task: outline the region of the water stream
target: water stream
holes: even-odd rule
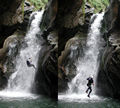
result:
[[[85,101],[96,100],[100,101],[102,99],[99,96],[95,95],[95,86],[94,86],[91,98],[90,99],[88,98],[86,93],[85,92],[87,88],[86,83],[87,85],[87,78],[92,75],[94,79],[95,82],[96,80],[99,64],[99,62],[98,57],[100,52],[101,44],[101,38],[100,34],[101,22],[103,18],[104,14],[105,13],[100,13],[102,14],[97,14],[92,16],[91,21],[92,22],[90,27],[89,30],[87,39],[86,43],[86,47],[84,51],[84,57],[80,58],[79,59],[76,63],[77,71],[76,70],[76,75],[72,80],[72,81],[68,83],[69,88],[66,93],[60,94],[59,96],[59,100],[65,100],[72,101],[70,100],[76,101],[74,100]],[[93,20],[94,18],[94,22]]]
[[[91,19],[92,21],[95,16],[96,16],[95,20],[94,20],[89,29],[89,33],[88,34],[86,46],[84,57],[79,59],[76,64],[77,70],[76,72],[77,74],[69,84],[68,83],[69,88],[68,93],[70,93],[70,94],[75,92],[79,94],[83,94],[85,92],[87,81],[86,79],[90,76],[93,76],[95,81],[95,79],[97,75],[99,61],[98,60],[99,50],[101,46],[100,47],[101,43],[100,45],[101,36],[100,35],[101,21],[103,18],[103,14],[104,16],[103,12],[102,14],[93,15]]]
[[[15,65],[15,67],[13,70],[12,68],[13,72],[9,78],[7,87],[4,90],[0,91],[0,108],[57,108],[57,103],[51,99],[50,99],[47,97],[41,95],[33,94],[31,89],[32,89],[36,72],[37,69],[34,68],[32,67],[28,67],[26,61],[27,60],[30,58],[31,58],[31,63],[35,65],[36,68],[38,67],[37,65],[39,54],[42,48],[41,46],[42,42],[42,37],[37,37],[39,36],[35,34],[41,33],[40,27],[39,27],[42,17],[44,11],[40,11],[40,12],[33,12],[30,18],[28,31],[26,35],[23,40],[23,42],[19,49],[19,52],[16,57],[14,57],[13,61],[8,61]],[[16,43],[11,43],[10,45],[10,49],[8,53],[8,56],[15,56],[11,54],[13,54],[15,49]]]
[[[36,35],[40,30],[39,24],[40,24],[42,17],[44,11],[39,11],[41,12],[35,12],[31,14],[30,20],[31,20],[30,24],[30,28],[29,28],[27,33],[24,39],[24,42],[22,46],[21,47],[20,51],[15,60],[17,62],[12,61],[14,64],[15,62],[15,68],[13,74],[9,77],[8,84],[6,88],[0,92],[0,96],[5,97],[33,97],[35,96],[31,93],[31,89],[34,82],[34,78],[35,76],[36,70],[35,68],[31,67],[28,67],[26,61],[27,60],[30,58],[31,58],[31,63],[35,65],[36,69],[37,67],[37,64],[38,58],[41,48],[40,40],[38,39]],[[8,53],[9,56],[11,56],[10,50]],[[26,47],[23,45],[26,44]],[[14,42],[13,45],[14,47]]]

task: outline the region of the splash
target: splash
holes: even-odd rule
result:
[[[15,70],[11,76],[9,78],[7,87],[2,91],[0,92],[0,96],[7,97],[28,97],[32,96],[31,91],[32,86],[34,82],[34,79],[36,71],[33,67],[28,67],[26,63],[26,60],[28,60],[28,58],[31,58],[33,64],[37,67],[37,62],[40,50],[41,50],[41,46],[40,41],[37,37],[36,34],[41,31],[39,26],[41,21],[42,17],[44,11],[40,11],[42,12],[36,12],[32,13],[31,17],[30,18],[31,22],[30,23],[30,27],[24,39],[24,42],[21,49],[20,48],[20,52],[17,56],[15,62],[13,60],[13,63],[17,63],[15,65]],[[10,54],[8,51],[8,55],[11,56]],[[26,47],[24,47],[24,44],[26,44]],[[14,46],[13,44],[12,46]]]
[[[92,22],[90,29],[89,27],[89,31],[87,39],[86,48],[84,53],[85,53],[84,57],[78,60],[78,62],[76,64],[77,70],[77,74],[69,84],[69,88],[68,93],[76,93],[81,94],[85,93],[87,81],[86,79],[90,76],[94,76],[94,81],[97,75],[99,60],[98,62],[99,50],[101,46],[100,45],[101,36],[100,36],[101,20],[103,19],[103,15],[105,14],[101,13],[103,14],[99,14],[95,15],[97,16],[93,23]],[[94,14],[91,19],[92,20],[95,16]]]

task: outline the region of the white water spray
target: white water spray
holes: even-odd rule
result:
[[[15,68],[15,72],[13,72],[13,73],[10,77],[8,81],[8,85],[5,90],[3,90],[0,94],[2,96],[7,95],[4,97],[8,96],[12,97],[11,94],[14,94],[13,97],[21,97],[19,96],[23,97],[30,96],[31,88],[33,84],[35,75],[35,71],[36,72],[34,68],[32,67],[28,67],[26,63],[26,60],[28,60],[28,58],[31,58],[32,62],[35,66],[36,68],[37,66],[37,62],[39,54],[39,53],[41,49],[40,41],[36,36],[37,33],[40,32],[40,28],[39,25],[41,21],[43,13],[43,11],[39,12],[36,12],[31,15],[31,18],[34,14],[34,18],[31,23],[30,28],[27,33],[24,39],[25,43],[26,45],[27,43],[27,47],[23,48],[20,49],[20,54],[17,56],[16,61]],[[24,94],[27,93],[28,95]]]
[[[97,16],[93,23],[92,23],[90,28],[89,31],[87,39],[86,48],[84,53],[85,53],[84,57],[79,59],[77,63],[76,64],[77,70],[77,74],[69,84],[68,86],[69,86],[68,94],[75,93],[80,94],[84,94],[86,90],[87,78],[92,75],[93,77],[94,75],[94,81],[96,78],[98,69],[98,65],[99,61],[98,60],[99,50],[101,46],[100,47],[100,42],[101,36],[100,36],[101,20],[103,19],[103,15],[105,14],[101,13],[103,14],[97,14]],[[92,16],[91,21],[92,19],[95,16]]]

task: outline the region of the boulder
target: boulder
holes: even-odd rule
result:
[[[15,64],[15,58],[19,52],[20,47],[24,34],[21,34],[21,31],[19,31],[15,32],[13,35],[9,36],[7,39],[6,38],[3,46],[4,47],[0,49],[0,89],[4,89],[6,87],[8,80],[9,76],[13,73],[13,71]]]
[[[26,32],[27,30],[27,28],[29,21],[30,16],[33,11],[34,13],[35,8],[29,1],[25,0],[24,5],[24,17],[23,22],[22,22],[20,27],[18,28],[21,30]]]
[[[80,32],[76,34],[75,37],[72,38],[67,41],[64,51],[63,50],[60,57],[59,55],[58,62],[58,67],[59,65],[58,70],[58,88],[59,92],[61,92],[65,91],[68,87],[67,83],[72,80],[72,78],[76,75],[75,71],[76,73],[76,68],[77,68],[75,64],[78,59],[84,55],[84,49],[86,42],[86,37],[87,35],[83,33],[80,33]]]
[[[5,25],[10,26],[18,23],[19,21],[19,23],[22,22],[22,17],[21,6],[22,0],[11,0],[13,1],[9,0],[5,1],[4,0],[0,0],[0,17],[1,15],[0,20],[0,25]]]
[[[46,43],[44,46],[43,45],[39,55],[38,64],[38,68],[35,78],[35,82],[33,88],[33,92],[44,95],[48,96],[56,100],[57,100],[58,88],[57,83],[58,85],[57,72],[57,51],[54,46],[50,45],[52,46],[48,46]]]
[[[3,44],[5,40],[8,36],[10,36],[18,29],[24,32],[26,32],[29,21],[30,14],[34,11],[34,6],[29,2],[26,0],[25,1],[24,3],[22,0],[17,0],[9,1],[11,0],[6,1],[0,0],[0,41],[1,39],[0,44],[0,48],[4,47],[3,46]],[[24,4],[24,8],[23,6]],[[23,15],[24,13],[24,17]]]
[[[120,61],[119,63],[120,56],[119,58],[120,52],[120,31],[120,12],[119,14],[120,8],[120,1],[118,0],[111,0],[110,3],[110,5],[106,13],[105,14],[103,22],[103,26],[104,30],[103,32],[104,36],[103,36],[106,42],[106,46],[104,48],[103,55],[102,53],[101,59],[101,63],[98,75],[98,82],[97,86],[98,88],[97,93],[101,95],[111,96],[111,97],[120,99],[120,86],[118,82],[120,81],[120,72],[119,74],[120,66]]]

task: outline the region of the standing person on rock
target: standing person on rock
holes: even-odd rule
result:
[[[86,93],[88,93],[88,97],[90,98],[90,94],[92,91],[92,87],[90,86],[94,85],[93,76],[91,76],[87,78],[88,82],[87,84],[88,88],[86,91]],[[88,92],[89,91],[89,94]]]

